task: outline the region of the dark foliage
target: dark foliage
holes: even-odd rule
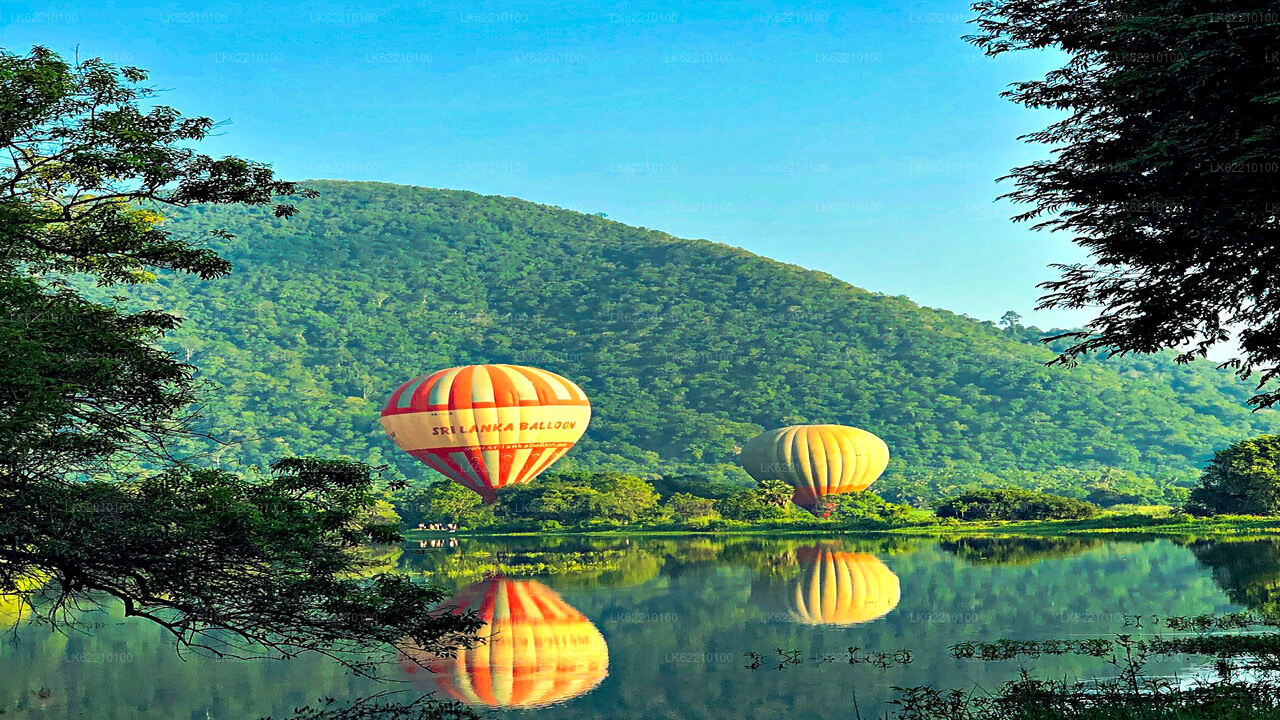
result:
[[[776,497],[762,488],[741,489],[726,497],[714,501],[713,507],[724,519],[748,522],[757,522],[781,518],[786,515],[788,508],[775,502]]]
[[[1269,435],[1239,442],[1217,453],[1203,474],[1199,485],[1192,490],[1186,508],[1188,512],[1198,515],[1225,514],[1280,515],[1280,435]]]
[[[401,702],[393,699],[393,693],[386,693],[343,704],[334,698],[326,698],[313,705],[297,708],[287,717],[279,720],[482,720],[484,715],[456,701],[443,701],[431,696],[421,696],[411,701]],[[258,720],[276,720],[269,716]]]
[[[741,485],[718,481],[695,475],[681,475],[677,476],[663,476],[651,481],[651,483],[664,501],[677,493],[683,493],[703,498],[718,499],[726,497],[742,489]]]
[[[968,537],[941,541],[939,547],[974,565],[1028,565],[1047,559],[1071,557],[1102,546],[1103,542],[1098,538],[1049,537],[1043,538],[1007,538]]]
[[[1214,582],[1226,593],[1231,602],[1280,617],[1280,540],[1265,539],[1235,542],[1197,541],[1191,543],[1189,547],[1199,564],[1212,570]]]
[[[1091,503],[1022,489],[1007,488],[970,491],[942,502],[936,509],[936,514],[940,517],[964,520],[1024,520],[1079,519],[1091,517],[1099,513],[1099,508]]]
[[[192,367],[156,346],[181,320],[163,309],[131,310],[102,292],[89,299],[84,287],[149,283],[160,270],[212,280],[228,272],[230,263],[196,239],[162,230],[160,210],[199,204],[265,206],[275,219],[293,215],[293,206],[279,199],[314,194],[275,177],[269,167],[235,157],[213,158],[190,149],[214,128],[208,118],[188,118],[163,105],[154,105],[144,71],[90,60],[73,65],[38,47],[25,56],[0,51],[0,252],[0,592],[40,593],[39,620],[54,625],[74,624],[83,604],[119,603],[127,616],[143,617],[169,630],[177,644],[221,654],[289,656],[310,650],[340,657],[363,668],[362,652],[383,649],[407,639],[444,650],[477,625],[473,618],[433,615],[442,593],[398,576],[361,577],[366,569],[355,550],[364,543],[396,541],[398,530],[377,519],[381,489],[376,470],[360,463],[303,458],[279,460],[265,473],[238,474],[175,462],[168,449],[186,434],[188,406],[196,396]],[[228,241],[230,234],[210,227],[206,236]]]
[[[978,32],[968,39],[993,57],[1011,51],[1051,48],[1067,53],[1067,61],[1042,79],[1014,83],[1004,96],[1027,107],[1063,111],[1065,118],[1023,139],[1051,147],[1052,157],[1013,169],[1014,191],[1007,196],[1034,207],[1016,219],[1038,221],[1036,227],[1066,233],[1091,253],[1092,264],[1061,266],[1062,278],[1045,284],[1044,307],[1102,308],[1099,314],[1065,351],[1063,362],[1090,351],[1148,353],[1176,347],[1184,360],[1200,356],[1238,332],[1240,375],[1260,372],[1260,390],[1280,369],[1280,223],[1280,66],[1276,54],[1280,17],[1272,0],[981,0],[974,4]],[[1275,391],[1263,391],[1253,401],[1264,408],[1280,400]]]

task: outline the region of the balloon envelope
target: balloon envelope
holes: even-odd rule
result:
[[[883,616],[896,607],[900,599],[900,585],[898,577],[877,557],[869,553],[844,552],[822,547],[807,547],[797,551],[798,560],[805,566],[804,574],[794,582],[789,597],[789,611],[792,618],[801,623],[843,625],[861,623]]]
[[[435,470],[480,494],[488,502],[494,501],[498,488],[530,481],[566,453],[585,432],[592,411],[587,396],[576,384],[554,373],[530,367],[497,364],[455,367],[419,376],[399,387],[381,412],[381,424],[399,447]]]
[[[604,637],[590,621],[550,589],[538,582],[491,578],[461,590],[451,601],[458,613],[474,609],[487,624],[477,632],[482,642],[473,648],[457,650],[455,657],[442,657],[406,649],[405,670],[416,678],[430,679],[436,689],[468,705],[495,708],[538,708],[567,700],[593,690],[608,674],[608,650]]]
[[[812,511],[823,497],[864,490],[882,474],[889,460],[889,451],[885,442],[872,433],[856,428],[837,425],[795,425],[768,431],[747,442],[740,454],[741,466],[757,481],[780,480],[794,487],[793,502]]]

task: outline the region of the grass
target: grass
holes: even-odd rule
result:
[[[1089,656],[1112,666],[1115,676],[1083,681],[1037,679],[1029,670],[992,693],[977,691],[939,691],[930,687],[900,688],[894,720],[1167,720],[1209,720],[1280,719],[1280,635],[1273,631],[1280,619],[1266,614],[1239,613],[1223,616],[1170,617],[1156,621],[1158,629],[1173,631],[1173,635],[1136,636],[1128,633],[1105,638],[1021,642],[1005,640],[989,643],[962,643],[950,649],[955,658],[982,661],[1037,658],[1047,655]],[[1145,674],[1145,665],[1156,657],[1194,659],[1215,662],[1215,675],[1185,685]]]
[[[1002,640],[980,643],[960,643],[950,648],[950,655],[961,661],[1031,660],[1057,654],[1091,658],[1111,668],[1103,676],[1085,680],[1041,679],[1029,669],[995,689],[940,689],[930,686],[896,687],[897,696],[882,720],[1280,720],[1280,632],[1280,615],[1246,612],[1219,616],[1170,617],[1156,620],[1151,634],[1121,633],[1108,637],[1030,641]],[[1146,673],[1149,660],[1179,658],[1204,666],[1212,662],[1212,673],[1189,682]],[[776,661],[756,652],[746,654],[754,660],[749,669],[779,669],[808,662],[803,652],[778,649]],[[861,657],[850,647],[850,665],[871,662],[881,667],[912,663],[913,655],[905,650],[893,654],[873,653]],[[848,716],[861,720],[865,717],[855,711]]]
[[[1253,535],[1280,534],[1280,518],[1247,516],[1218,516],[1203,518],[1190,518],[1179,515],[1157,516],[1138,513],[1105,513],[1093,518],[1078,520],[1017,521],[1003,522],[966,522],[943,526],[910,526],[884,531],[890,534],[925,536],[949,536],[993,533],[1039,536],[1083,534],[1132,533],[1178,536]]]

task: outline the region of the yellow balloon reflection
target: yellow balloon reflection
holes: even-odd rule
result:
[[[803,575],[794,582],[788,600],[789,613],[794,620],[808,624],[846,625],[866,622],[885,615],[898,605],[900,598],[899,578],[872,553],[844,552],[820,546],[800,548],[796,557],[805,568]]]
[[[604,638],[594,624],[543,583],[494,577],[460,590],[451,601],[459,613],[474,609],[487,623],[478,633],[483,643],[471,649],[459,649],[455,657],[441,657],[407,650],[406,671],[434,684],[441,692],[468,705],[492,708],[540,708],[583,695],[598,686],[608,674],[608,649]]]
[[[31,610],[24,596],[20,594],[1,594],[0,599],[0,630],[7,630],[21,623]]]
[[[44,576],[19,578],[16,582],[17,586],[17,592],[9,593],[0,593],[0,630],[7,630],[15,627],[31,617],[34,611],[30,604],[30,597],[44,585]]]

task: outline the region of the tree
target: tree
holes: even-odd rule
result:
[[[55,626],[74,621],[66,606],[118,601],[127,616],[144,617],[168,630],[177,643],[221,654],[323,652],[363,668],[357,653],[403,642],[447,650],[478,625],[475,619],[431,613],[444,594],[396,575],[361,576],[362,562],[353,551],[365,542],[392,542],[400,537],[380,504],[383,489],[377,470],[359,463],[311,458],[282,458],[267,472],[230,473],[175,460],[168,448],[185,432],[192,402],[198,398],[190,367],[156,346],[181,320],[159,309],[131,309],[124,302],[88,299],[64,279],[77,273],[106,286],[152,282],[160,270],[212,279],[228,273],[231,264],[193,238],[164,231],[160,211],[199,203],[270,206],[278,219],[296,213],[288,198],[315,194],[276,177],[268,166],[235,157],[213,158],[190,149],[215,127],[208,118],[188,118],[164,105],[151,105],[144,71],[91,59],[71,66],[49,50],[37,47],[24,57],[0,50],[0,149],[8,156],[0,168],[0,593],[44,584],[41,620]]]
[[[1101,507],[1110,507],[1124,504],[1139,505],[1147,503],[1147,498],[1139,494],[1127,492],[1106,488],[1094,488],[1087,494],[1086,500]]]
[[[963,493],[940,504],[935,511],[938,517],[972,521],[983,520],[1007,520],[1083,519],[1096,515],[1100,509],[1095,505],[1079,500],[1014,488],[975,490]]]
[[[765,480],[759,484],[760,500],[765,503],[784,509],[789,508],[795,490],[785,482],[777,480]]]
[[[1269,435],[1238,442],[1215,454],[1202,476],[1199,484],[1190,494],[1186,508],[1188,512],[1199,515],[1220,514],[1280,515],[1280,435]]]
[[[700,497],[685,492],[676,492],[669,497],[665,504],[666,509],[670,512],[674,519],[682,523],[688,523],[707,518],[713,518],[717,516],[713,499]]]
[[[781,518],[786,515],[786,510],[778,505],[767,502],[761,489],[756,488],[741,490],[729,496],[714,501],[714,507],[725,519],[750,522]]]
[[[426,484],[414,483],[396,493],[394,498],[398,511],[411,526],[421,523],[455,523],[468,528],[486,527],[496,521],[492,506],[485,506],[479,494],[451,480],[442,478]]]
[[[699,475],[671,475],[658,478],[651,483],[663,498],[668,498],[677,493],[683,493],[698,497],[716,499],[725,497],[741,489],[741,485],[734,485]]]
[[[658,510],[660,497],[651,484],[637,476],[614,472],[569,472],[542,477],[529,484],[512,487],[499,493],[497,513],[506,518],[554,521],[566,524],[601,522],[627,524],[652,517]]]
[[[913,522],[923,522],[929,519],[928,513],[906,505],[901,505],[888,502],[876,494],[868,491],[860,491],[823,498],[828,502],[824,510],[832,517],[841,522],[867,522],[897,524],[905,524]]]
[[[652,485],[639,476],[622,473],[611,472],[593,474],[590,479],[591,487],[600,493],[593,506],[593,511],[597,517],[621,523],[632,523],[652,517],[659,508],[660,497]]]
[[[1130,0],[980,0],[974,4],[979,32],[967,39],[993,57],[1012,51],[1056,48],[1068,54],[1065,64],[1039,80],[1016,83],[1003,95],[1027,107],[1056,109],[1067,116],[1024,139],[1052,147],[1052,157],[1011,170],[1016,189],[1004,196],[1033,207],[1014,220],[1037,220],[1036,228],[1068,233],[1093,257],[1093,264],[1058,265],[1062,277],[1045,284],[1041,308],[1102,308],[1084,330],[1057,336],[1074,340],[1057,361],[1066,364],[1088,352],[1145,353],[1176,347],[1183,361],[1202,356],[1236,332],[1240,356],[1229,364],[1244,378],[1257,370],[1260,389],[1280,372],[1280,247],[1280,184],[1275,182],[1280,152],[1280,63],[1275,62],[1276,8],[1270,0],[1152,0],[1144,3]],[[1260,392],[1252,401],[1263,408],[1280,400],[1276,392]]]
[[[1014,330],[1021,327],[1022,316],[1013,310],[1008,310],[1000,318],[999,324],[1009,330]]]

